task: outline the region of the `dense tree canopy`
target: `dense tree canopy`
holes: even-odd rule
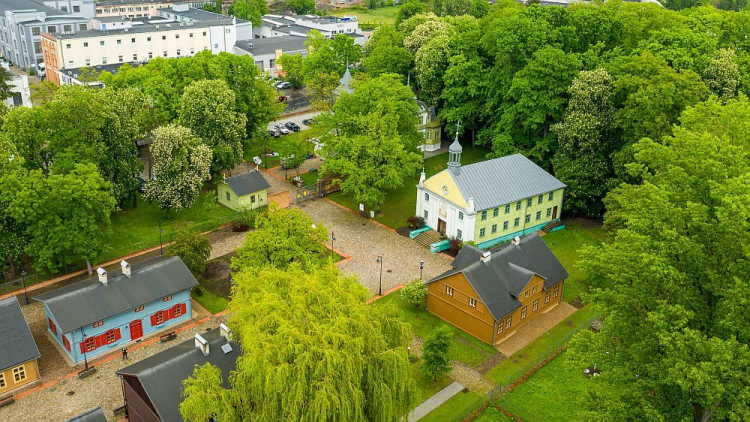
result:
[[[580,264],[591,280],[601,287],[590,297],[605,319],[600,333],[585,332],[575,340],[572,351],[573,361],[581,368],[596,363],[602,371],[598,386],[586,401],[591,404],[589,420],[641,420],[645,415],[654,420],[747,420],[750,416],[750,388],[747,377],[750,367],[750,315],[747,311],[747,298],[750,294],[747,276],[750,271],[750,183],[750,104],[745,97],[722,104],[716,98],[687,108],[671,135],[659,142],[646,138],[633,145],[635,162],[629,168],[643,183],[621,185],[607,195],[605,223],[616,230],[613,243],[586,249]]]
[[[268,267],[263,269],[247,268],[236,274],[230,307],[233,312],[229,322],[233,337],[241,346],[243,354],[237,360],[237,370],[229,379],[230,389],[222,388],[221,374],[209,366],[199,367],[194,376],[185,381],[185,399],[180,408],[182,416],[189,420],[207,420],[210,416],[223,421],[325,421],[336,422],[397,421],[406,416],[415,404],[416,392],[406,348],[411,341],[410,329],[399,318],[395,307],[373,307],[366,303],[370,294],[355,278],[342,276],[333,265],[307,272],[295,265],[285,271]]]

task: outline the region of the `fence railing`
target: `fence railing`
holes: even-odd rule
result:
[[[446,422],[457,422],[462,421],[488,404],[490,404],[504,395],[520,381],[523,381],[525,377],[529,377],[550,360],[567,345],[571,338],[581,330],[590,328],[599,317],[597,314],[584,323],[575,328],[568,333],[545,351],[541,353],[529,363],[516,371],[498,384],[478,403],[463,413]]]
[[[17,289],[22,289],[24,284],[28,287],[30,285],[35,283],[39,281],[39,278],[37,274],[32,274],[27,276],[7,281],[0,282],[0,295]]]

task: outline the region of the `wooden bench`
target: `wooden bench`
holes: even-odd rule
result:
[[[0,408],[14,403],[15,401],[14,397],[11,395],[9,396],[8,396],[0,398]]]
[[[160,342],[162,342],[162,343],[174,340],[178,337],[177,336],[176,332],[173,331],[171,332],[160,336]]]

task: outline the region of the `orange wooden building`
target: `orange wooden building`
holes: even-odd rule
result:
[[[517,238],[513,241],[488,251],[483,251],[470,245],[464,246],[452,263],[453,268],[428,282],[427,310],[449,323],[485,342],[494,346],[506,339],[531,320],[553,308],[561,300],[564,282],[569,274],[543,240],[535,233],[521,239]]]

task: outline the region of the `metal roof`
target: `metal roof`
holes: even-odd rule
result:
[[[0,371],[40,357],[39,351],[16,298],[11,297],[0,301]]]
[[[108,318],[153,301],[198,285],[197,280],[179,257],[164,258],[160,257],[131,266],[131,276],[124,276],[120,270],[107,273],[108,281],[106,285],[100,282],[97,276],[75,283],[35,297],[34,299],[46,304],[51,314],[64,334],[86,325]]]
[[[291,35],[287,36],[264,38],[258,38],[247,40],[238,41],[234,46],[254,56],[259,56],[269,54],[274,54],[276,50],[280,50],[286,54],[292,54],[300,52],[307,51],[305,44],[307,37]]]
[[[566,185],[521,154],[516,154],[467,165],[462,165],[457,175],[448,170],[466,202],[471,196],[474,200],[476,211],[485,210],[566,187]]]
[[[270,184],[265,179],[260,172],[256,170],[257,171],[252,171],[228,178],[224,180],[237,196],[242,196],[262,190],[270,187]]]
[[[521,306],[521,302],[516,299],[535,274],[544,279],[544,291],[568,277],[568,273],[540,236],[535,233],[521,239],[519,245],[508,243],[491,250],[489,262],[481,262],[482,251],[470,245],[463,246],[453,263],[454,268],[426,282],[428,284],[461,272],[496,320],[508,314]]]
[[[221,329],[217,328],[200,334],[209,344],[209,353],[206,357],[196,346],[193,338],[120,370],[115,373],[121,376],[133,376],[139,379],[151,403],[163,422],[182,422],[182,418],[179,412],[179,406],[182,401],[182,381],[186,379],[193,374],[195,366],[210,363],[218,367],[222,371],[224,388],[229,388],[228,380],[230,372],[236,370],[236,361],[240,354],[239,345],[231,342],[232,350],[226,353],[221,348],[228,343],[220,334]]]
[[[97,407],[77,416],[67,420],[66,422],[106,422],[105,416],[101,407]]]

